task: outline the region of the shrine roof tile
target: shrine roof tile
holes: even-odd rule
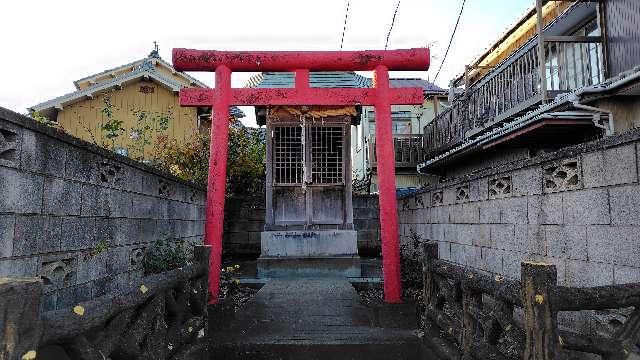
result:
[[[372,79],[358,74],[354,72],[311,72],[309,78],[310,86],[316,88],[368,88],[372,87]],[[294,72],[264,72],[250,78],[244,87],[253,88],[294,88]],[[390,81],[390,86],[395,88],[406,87],[420,87],[427,93],[432,93],[445,94],[445,90],[426,80],[418,78],[392,78]]]

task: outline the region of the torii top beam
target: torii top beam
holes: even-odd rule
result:
[[[221,65],[227,66],[231,71],[242,72],[288,72],[300,69],[307,69],[311,71],[371,71],[380,65],[386,66],[389,71],[426,71],[430,64],[430,54],[428,48],[419,48],[392,50],[336,51],[230,51],[202,50],[175,48],[172,53],[173,65],[177,71],[214,71]]]
[[[336,51],[250,51],[228,51],[181,49],[173,49],[173,64],[177,71],[215,71],[222,68],[232,71],[295,71],[296,77],[295,88],[261,89],[249,88],[228,90],[230,104],[241,106],[246,105],[258,106],[275,105],[375,105],[376,89],[332,88],[310,88],[309,83],[309,71],[361,71],[374,70],[380,66],[393,70],[419,71],[429,69],[429,48],[392,50]],[[215,95],[220,89],[189,88],[180,90],[180,105],[185,106],[212,106]],[[418,105],[424,102],[422,88],[390,88],[388,95],[390,104]]]

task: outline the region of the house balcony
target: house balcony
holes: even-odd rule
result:
[[[418,164],[424,160],[423,155],[423,138],[422,134],[394,134],[393,137],[394,146],[395,168],[415,168]],[[369,142],[370,163],[372,168],[377,167],[377,160],[375,148],[376,142],[373,136]]]
[[[463,95],[454,100],[450,107],[441,113],[430,123],[424,127],[425,158],[432,158],[510,120],[559,95],[586,86],[598,84],[603,81],[602,45],[600,36],[552,36],[544,35],[544,78],[541,82],[540,56],[537,38],[531,40],[477,81],[468,87]]]

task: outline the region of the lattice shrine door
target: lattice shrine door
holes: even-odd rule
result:
[[[356,113],[354,107],[320,109],[303,107],[270,107],[267,113],[267,209],[266,230],[307,230],[352,229],[350,135],[351,115]],[[332,116],[319,116],[328,114]]]

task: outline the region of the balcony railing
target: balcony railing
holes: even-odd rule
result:
[[[417,164],[423,161],[423,136],[420,134],[393,134],[395,161],[395,165],[397,168],[404,167],[416,167]],[[369,143],[370,162],[372,167],[377,167],[377,161],[375,149],[375,138],[372,137]]]
[[[572,91],[580,87],[598,84],[603,80],[602,61],[602,45],[599,37],[557,36],[547,36],[544,43],[545,51],[546,90],[541,92],[539,62],[537,42],[531,41],[516,52],[475,83],[446,110],[441,113],[424,128],[425,140],[425,156],[429,158],[462,143],[470,137],[523,112],[538,104],[544,99],[551,99],[561,93]]]

